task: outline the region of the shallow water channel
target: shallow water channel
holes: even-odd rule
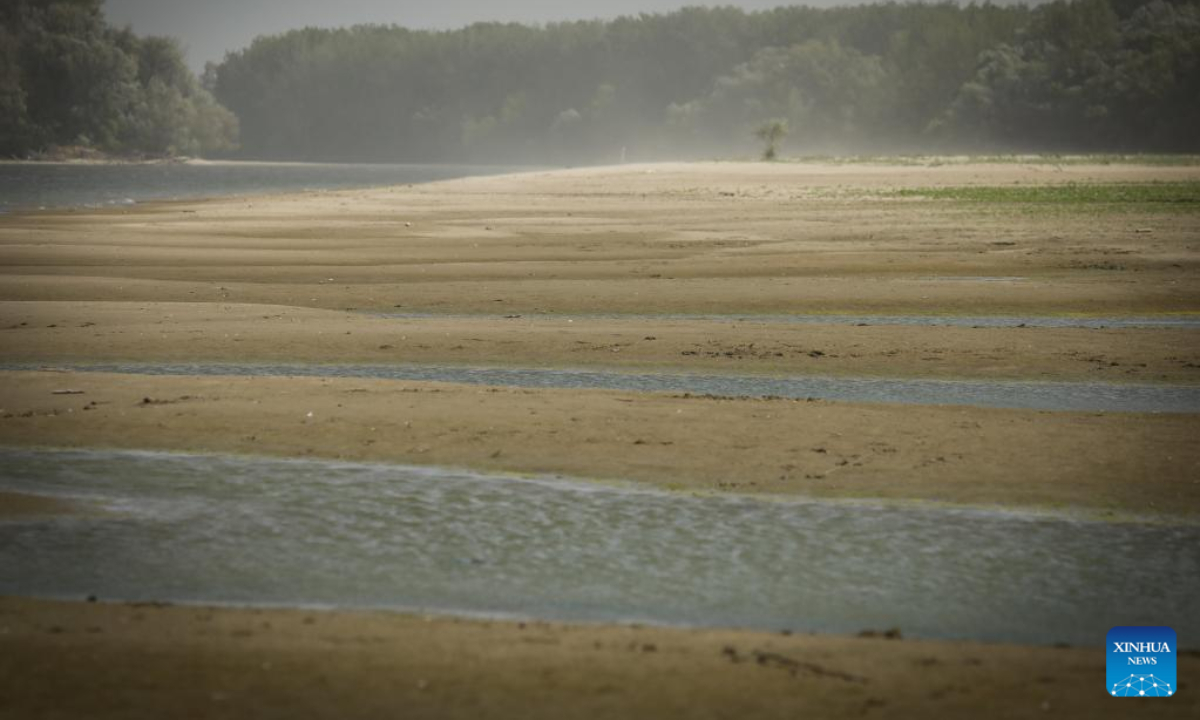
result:
[[[495,319],[541,321],[568,321],[691,322],[742,324],[804,324],[874,326],[997,328],[1073,328],[1096,329],[1151,328],[1200,329],[1200,316],[1189,315],[1146,317],[1125,316],[1099,317],[1067,316],[967,316],[922,315],[779,314],[603,313],[572,314],[568,313],[528,313],[517,315],[362,312],[371,316],[401,320],[452,319]]]
[[[100,502],[108,512],[0,521],[0,594],[109,599],[400,609],[590,621],[627,621],[840,632],[898,626],[909,636],[1099,645],[1115,625],[1170,625],[1185,639],[1200,633],[1200,527],[1102,523],[996,512],[686,495],[554,480],[526,480],[439,469],[333,462],[119,452],[0,450],[0,489]]]
[[[711,375],[683,373],[635,373],[537,368],[500,368],[403,365],[241,364],[222,363],[170,364],[125,363],[117,364],[58,365],[54,367],[79,371],[158,375],[333,377],[443,382],[536,388],[600,389],[637,392],[681,392],[736,397],[772,397],[805,398],[872,403],[937,404],[1045,410],[1200,413],[1200,386],[1144,385],[1086,383],[864,378],[858,377]],[[35,370],[42,366],[29,364],[0,364],[0,370]]]
[[[0,164],[0,213],[21,209],[131,205],[139,202],[367,187],[429,182],[471,176],[491,175],[535,169],[522,167],[450,165],[275,163],[248,163],[225,162],[197,164],[158,163],[134,164],[21,163]]]

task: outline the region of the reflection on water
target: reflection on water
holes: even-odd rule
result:
[[[898,626],[911,636],[1097,645],[1115,625],[1171,625],[1183,639],[1200,633],[1200,527],[1097,523],[974,511],[691,496],[553,481],[517,480],[452,471],[379,465],[137,453],[0,451],[0,490],[49,494],[104,502],[117,512],[108,515],[0,522],[0,594],[128,599],[415,609],[600,621],[637,620],[670,623],[844,632]]]
[[[1200,387],[1188,386],[1006,381],[846,378],[811,376],[753,376],[681,374],[651,374],[534,368],[493,368],[395,365],[301,365],[210,363],[188,364],[121,363],[115,364],[57,365],[79,371],[158,375],[341,377],[427,381],[537,388],[602,389],[639,392],[682,392],[734,397],[812,398],[850,402],[959,405],[1044,410],[1185,413],[1200,413]],[[0,370],[34,370],[41,366],[28,364],[0,364]]]
[[[364,164],[231,163],[211,164],[124,164],[102,165],[17,163],[0,165],[0,211],[35,208],[123,205],[150,200],[183,199],[421,183],[477,175],[491,175],[528,169],[496,166]]]

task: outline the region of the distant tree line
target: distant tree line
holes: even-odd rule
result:
[[[13,156],[67,143],[149,155],[227,153],[239,140],[243,157],[318,160],[564,163],[748,154],[780,149],[789,154],[957,151],[1200,152],[1200,0],[1059,0],[1038,6],[893,3],[824,9],[792,7],[754,13],[728,7],[546,25],[478,24],[454,31],[416,31],[394,26],[299,30],[258,40],[207,69],[200,81],[189,72],[174,40],[139,37],[104,23],[100,0],[0,0],[0,155]]]
[[[218,104],[185,64],[178,44],[170,38],[142,37],[107,24],[101,10],[102,0],[0,0],[0,157],[24,157],[62,146],[75,146],[110,153],[147,156],[190,155],[227,152],[236,148],[237,122],[233,114]]]
[[[368,160],[585,162],[617,160],[623,151],[637,159],[761,152],[753,133],[768,122],[786,123],[788,153],[919,151],[1197,151],[1200,147],[1200,10],[1195,0],[1059,0],[1038,7],[894,3],[824,9],[793,7],[754,13],[727,7],[532,27],[513,24],[478,24],[451,32],[428,32],[376,25],[334,30],[307,29],[260,39],[207,70],[206,85],[240,117],[244,150],[254,156]]]

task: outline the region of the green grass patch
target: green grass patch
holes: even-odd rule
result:
[[[1200,212],[1200,181],[1183,182],[1111,183],[1071,183],[1052,185],[962,186],[903,189],[889,193],[894,197],[912,197],[990,205],[1028,206],[1032,208],[1085,208],[1089,211],[1103,209],[1166,212]]]
[[[780,158],[778,162],[793,163],[842,164],[846,165],[863,164],[891,165],[914,167],[935,167],[949,165],[982,164],[1010,164],[1055,166],[1108,165],[1175,166],[1200,166],[1200,155],[1184,154],[993,154],[989,155],[859,155],[839,156],[817,155]]]

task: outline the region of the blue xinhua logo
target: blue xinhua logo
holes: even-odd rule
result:
[[[1168,627],[1134,627],[1122,626],[1111,629],[1107,636],[1107,690],[1110,696],[1121,697],[1170,697],[1177,691],[1176,667],[1177,640],[1175,631]]]

